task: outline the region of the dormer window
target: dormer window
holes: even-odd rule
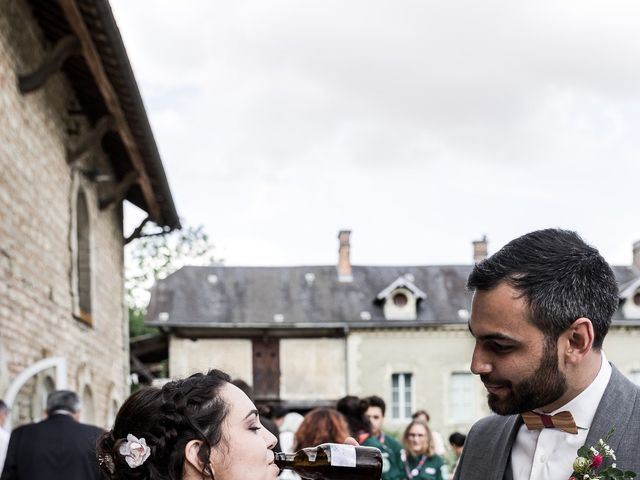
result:
[[[620,311],[624,319],[640,319],[640,277],[638,277],[626,285],[619,294],[621,305]]]
[[[400,291],[397,291],[393,296],[393,301],[394,305],[400,308],[401,308],[405,307],[408,303],[408,298],[406,294]]]
[[[418,306],[419,302],[426,299],[426,294],[415,285],[413,276],[403,275],[397,279],[377,295],[375,303],[382,304],[385,319],[390,320],[416,320],[418,316]]]

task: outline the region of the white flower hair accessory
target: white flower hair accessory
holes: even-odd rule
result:
[[[148,447],[144,438],[139,439],[132,434],[128,434],[126,440],[120,445],[118,450],[120,454],[124,456],[125,460],[131,469],[138,467],[144,463],[150,455],[151,452],[150,447]]]

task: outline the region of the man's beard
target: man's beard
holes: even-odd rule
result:
[[[502,397],[490,392],[488,396],[488,403],[491,410],[500,415],[508,415],[521,413],[545,406],[552,403],[562,396],[567,391],[567,383],[566,376],[558,369],[557,346],[546,340],[542,359],[536,371],[529,377],[515,384],[511,382],[496,382],[491,380],[489,376],[481,376],[482,381],[489,384],[503,386],[507,392],[506,396]]]

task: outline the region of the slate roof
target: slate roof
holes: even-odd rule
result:
[[[353,266],[353,282],[339,282],[335,266],[283,267],[185,267],[157,283],[153,290],[146,320],[148,324],[201,326],[215,324],[278,324],[282,325],[301,324],[340,324],[352,326],[362,326],[383,323],[398,325],[403,322],[385,320],[381,305],[374,303],[379,292],[401,276],[407,274],[413,275],[412,282],[427,294],[427,300],[420,302],[417,320],[408,322],[414,324],[439,324],[464,323],[457,311],[470,308],[471,295],[464,287],[472,266],[414,266],[406,267],[384,266]],[[371,318],[363,321],[361,312],[369,312]],[[169,314],[167,321],[160,321],[162,311]]]
[[[339,282],[335,266],[273,267],[185,267],[157,283],[153,289],[146,319],[147,325],[192,329],[202,332],[207,329],[296,328],[368,328],[463,324],[468,322],[463,310],[470,311],[471,293],[466,290],[466,281],[473,265],[452,266],[353,266],[353,282]],[[382,306],[375,296],[400,277],[409,274],[410,281],[427,294],[426,300],[419,302],[417,320],[385,320]],[[639,277],[631,267],[615,266],[614,272],[622,288]],[[613,320],[624,320],[619,309]]]
[[[639,272],[634,268],[630,266],[612,266],[615,275],[619,286],[619,292],[629,296],[633,294],[630,292],[625,292],[631,284],[637,282],[640,278]],[[620,308],[619,308],[613,316],[613,321],[625,321],[629,322],[629,320],[625,319]],[[624,299],[621,298],[621,304]]]

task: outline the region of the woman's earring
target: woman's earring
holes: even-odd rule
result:
[[[213,465],[209,461],[207,471],[205,476],[208,478],[210,478],[213,480],[215,479],[213,472]]]

